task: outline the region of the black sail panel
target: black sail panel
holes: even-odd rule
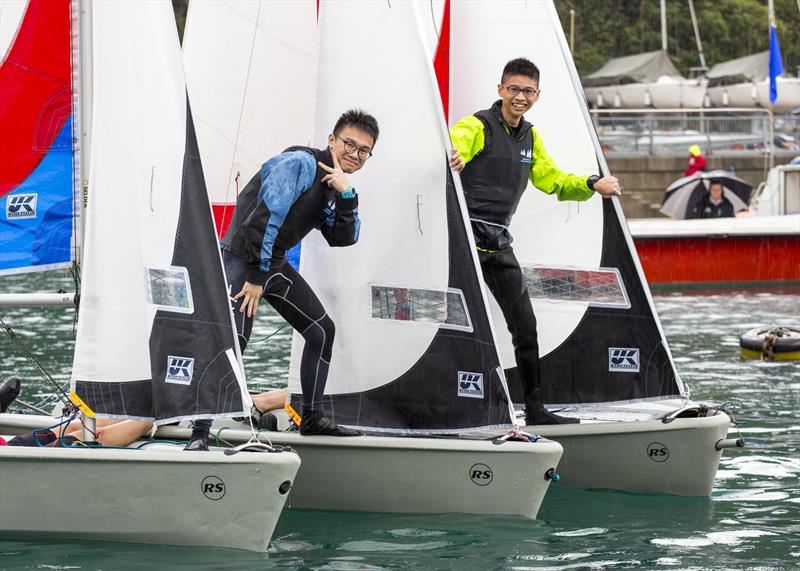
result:
[[[365,392],[325,396],[324,403],[326,412],[338,423],[387,431],[444,432],[468,428],[507,425],[511,422],[506,392],[499,374],[501,369],[481,291],[478,277],[451,173],[448,167],[446,183],[446,205],[449,242],[449,287],[463,292],[473,331],[440,328],[425,352],[411,368],[397,379],[389,380],[380,387]],[[292,403],[299,410],[301,395],[293,395]]]
[[[150,347],[155,418],[159,420],[186,417],[229,416],[243,411],[242,392],[229,355],[235,356],[234,335],[224,275],[222,270],[214,225],[208,200],[191,112],[187,99],[186,147],[181,194],[180,217],[176,234],[172,266],[186,268],[191,285],[194,310],[190,315],[161,310],[156,313],[150,338]],[[189,372],[192,380],[186,385]]]

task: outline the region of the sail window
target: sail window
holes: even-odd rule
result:
[[[146,267],[146,280],[147,302],[159,308],[167,311],[192,314],[194,309],[188,270],[182,267],[172,267],[166,268]]]
[[[450,288],[443,290],[408,288],[378,285],[372,285],[372,318],[376,319],[411,322],[434,325],[451,329],[472,332],[473,328],[463,293],[460,289]]]
[[[618,269],[614,268],[586,269],[553,267],[549,266],[531,265],[522,267],[526,279],[530,297],[537,300],[554,301],[571,301],[588,303],[588,306],[626,309],[630,308],[630,302]]]

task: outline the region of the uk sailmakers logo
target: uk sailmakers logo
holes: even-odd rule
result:
[[[168,356],[167,371],[166,370],[165,382],[175,384],[190,385],[192,379],[194,363],[194,358],[175,356]]]
[[[520,162],[523,164],[530,164],[532,161],[532,149],[522,149],[524,150],[520,150]]]
[[[20,194],[18,195],[8,195],[6,205],[6,220],[15,220],[31,218],[36,218],[37,194]]]
[[[609,372],[639,372],[640,368],[640,353],[639,348],[615,348],[609,347]]]
[[[483,374],[479,373],[467,372],[458,371],[458,396],[483,399],[484,395],[483,378]]]

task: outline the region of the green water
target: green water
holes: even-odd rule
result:
[[[328,570],[437,569],[591,569],[800,570],[800,363],[768,363],[739,360],[738,335],[759,324],[800,323],[800,292],[794,290],[659,294],[655,299],[680,374],[691,387],[693,399],[704,402],[735,402],[748,449],[724,453],[711,499],[681,498],[552,488],[545,499],[538,520],[487,516],[366,514],[295,510],[284,511],[267,555],[220,549],[201,549],[68,540],[0,539],[0,569],[324,569]],[[0,310],[0,317],[21,334],[57,378],[68,379],[72,349],[73,311],[57,309]],[[268,340],[249,346],[245,362],[251,386],[258,389],[284,386],[290,336],[288,327]],[[0,374],[21,373],[26,381],[24,399],[34,403],[47,394],[46,386],[34,380],[30,367],[3,337],[0,341]],[[0,279],[0,291],[70,288],[69,277],[49,275],[45,278],[25,276]],[[253,340],[265,337],[282,325],[279,316],[263,311],[255,326]],[[0,482],[5,492],[23,482]],[[336,475],[331,474],[331,493],[335,493]]]

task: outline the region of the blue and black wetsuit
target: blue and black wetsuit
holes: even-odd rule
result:
[[[223,259],[232,296],[241,291],[245,281],[263,286],[263,297],[294,328],[306,339],[301,362],[300,378],[303,396],[303,415],[322,414],[322,403],[334,338],[334,325],[318,298],[302,277],[287,261],[286,253],[313,229],[318,228],[331,246],[348,246],[356,243],[359,234],[358,197],[352,188],[343,193],[338,193],[320,180],[327,174],[316,162],[334,166],[330,149],[321,150],[303,147],[292,147],[267,161],[239,195],[230,227],[222,242]],[[243,298],[234,307],[235,320],[241,348],[244,352],[252,330],[253,319],[239,311]],[[206,427],[205,421],[195,421],[195,429]]]

